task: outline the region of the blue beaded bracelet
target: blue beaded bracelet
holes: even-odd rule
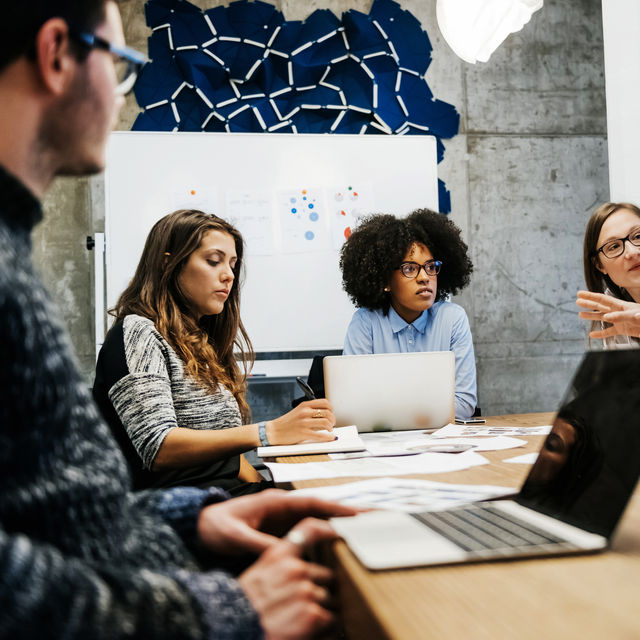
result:
[[[266,420],[258,423],[259,434],[260,446],[271,446],[267,436],[266,429]]]

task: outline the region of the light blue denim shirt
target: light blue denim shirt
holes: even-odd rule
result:
[[[346,334],[343,353],[347,355],[358,354],[418,352],[427,351],[453,351],[455,358],[455,411],[456,417],[467,419],[473,414],[477,401],[475,356],[469,323],[464,309],[460,305],[445,301],[436,303],[422,313],[411,325],[404,320],[391,307],[386,317],[381,310],[358,309],[353,316]]]

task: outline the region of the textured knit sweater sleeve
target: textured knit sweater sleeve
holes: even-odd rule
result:
[[[152,322],[147,319],[129,316],[126,329],[124,333],[124,352],[128,373],[109,390],[109,397],[145,467],[150,469],[161,445],[167,433],[178,425],[174,407],[166,351]]]
[[[173,531],[194,537],[188,529],[210,492],[200,492],[173,501],[162,493],[127,494],[125,468],[77,377],[68,391],[79,398],[84,392],[86,405],[82,412],[87,438],[58,439],[55,413],[31,414],[30,396],[39,395],[38,386],[29,384],[36,363],[12,348],[29,332],[13,302],[0,294],[4,373],[0,373],[0,384],[3,391],[1,447],[2,451],[3,491],[0,503],[0,639],[26,638],[113,639],[261,638],[259,619],[236,582],[222,572],[200,572]],[[53,442],[46,441],[47,426],[53,435]],[[4,359],[12,351],[12,363]],[[13,387],[15,395],[5,393]]]
[[[77,371],[68,338],[52,304],[30,262],[30,229],[42,216],[36,199],[16,180],[0,168],[0,399],[0,640],[25,639],[109,640],[132,639],[149,640],[259,638],[262,634],[257,616],[235,580],[225,573],[204,571],[179,535],[189,538],[189,519],[195,518],[204,494],[182,495],[180,505],[158,493],[132,497],[126,463],[91,399],[86,382]]]
[[[108,397],[145,467],[151,469],[157,454],[167,433],[175,427],[202,429],[215,429],[239,426],[241,420],[236,400],[228,390],[221,386],[215,393],[205,389],[185,374],[184,365],[173,349],[158,332],[151,320],[135,315],[129,315],[109,333],[101,352],[98,368],[104,362],[118,360],[122,362],[121,375],[108,390]]]
[[[65,638],[71,640],[163,639],[170,640],[205,638],[212,640],[258,638],[262,637],[258,619],[237,583],[221,572],[192,572],[178,568],[155,571],[140,568],[136,571],[118,565],[95,567],[72,557],[65,556],[57,549],[20,535],[9,535],[0,529],[0,572],[2,579],[0,590],[0,639],[40,640]]]

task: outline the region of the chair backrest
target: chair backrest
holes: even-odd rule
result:
[[[325,398],[324,378],[323,361],[324,355],[315,355],[313,359],[308,376],[307,381],[308,384],[314,392],[316,398]],[[304,396],[292,399],[292,408],[295,408],[297,405],[306,400]]]

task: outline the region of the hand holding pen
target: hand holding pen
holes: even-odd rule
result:
[[[307,399],[291,411],[277,419],[268,422],[266,427],[269,444],[295,444],[305,441],[330,441],[335,439],[333,428],[335,424],[335,417],[331,404],[324,398],[316,398],[312,390],[299,376],[296,381],[303,390]]]
[[[307,400],[312,400],[317,399],[313,391],[309,385],[299,376],[297,376],[296,381],[299,386],[302,390]]]

